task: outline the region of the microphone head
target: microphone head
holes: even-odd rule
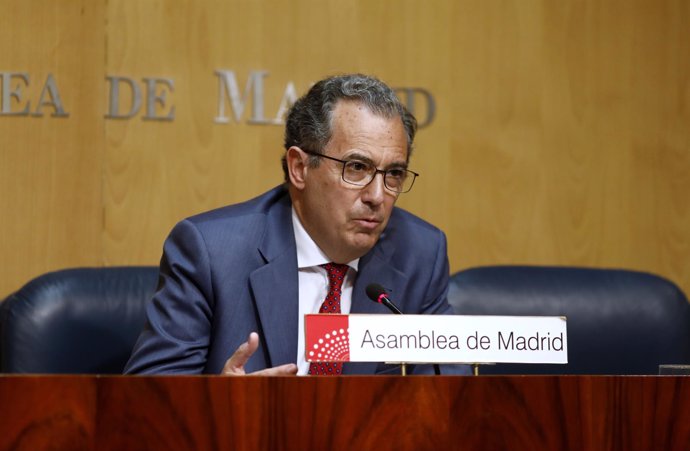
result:
[[[368,297],[374,302],[381,303],[380,299],[381,295],[387,296],[386,289],[381,285],[376,283],[372,283],[367,286],[365,291]]]

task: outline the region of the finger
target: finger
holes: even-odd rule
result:
[[[246,342],[239,346],[233,355],[225,363],[222,373],[225,374],[241,375],[245,374],[244,366],[258,348],[259,344],[259,337],[257,333],[251,332]]]
[[[286,364],[275,367],[269,368],[251,373],[249,374],[252,376],[279,376],[296,375],[297,371],[297,365],[290,363],[292,364]]]
[[[248,360],[250,356],[251,357],[258,348],[259,346],[259,337],[258,333],[254,332],[251,332],[246,343],[247,345],[246,353],[247,357],[245,358]],[[246,359],[245,362],[246,364]]]

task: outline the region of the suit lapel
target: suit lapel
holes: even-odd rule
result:
[[[390,292],[392,300],[401,299],[408,285],[408,278],[390,263],[391,246],[383,237],[376,247],[366,255],[360,259],[358,275],[353,290],[351,314],[392,314],[386,307],[369,299],[366,293],[366,288],[369,284],[376,283],[381,285]],[[379,363],[374,362],[364,363],[346,363],[343,370],[343,374],[374,374]]]
[[[250,273],[250,283],[254,296],[256,307],[269,367],[280,365],[286,363],[294,363],[297,351],[298,319],[298,279],[296,249],[291,218],[291,204],[287,195],[268,212],[266,234],[259,251],[267,264]]]
[[[386,307],[369,299],[366,293],[366,287],[373,283],[382,285],[390,294],[392,300],[401,299],[406,289],[408,280],[406,276],[390,264],[391,263],[377,253],[371,253],[361,259],[357,278],[354,286],[351,313],[369,313],[373,314],[380,313],[385,314],[392,313]]]

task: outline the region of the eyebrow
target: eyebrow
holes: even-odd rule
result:
[[[364,162],[369,164],[377,168],[378,168],[374,163],[372,159],[366,156],[356,152],[355,152],[344,158],[348,161],[352,160],[356,160]],[[399,162],[393,162],[388,165],[382,170],[399,169],[407,169],[408,167],[407,162],[403,162],[397,161]]]

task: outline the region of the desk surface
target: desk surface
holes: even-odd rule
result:
[[[116,376],[8,376],[0,376],[0,404],[3,410],[0,450],[201,450],[318,450],[337,449],[360,450],[530,450],[624,451],[645,450],[690,450],[690,376],[505,376],[455,377],[248,377],[234,378],[211,376],[136,377]]]

